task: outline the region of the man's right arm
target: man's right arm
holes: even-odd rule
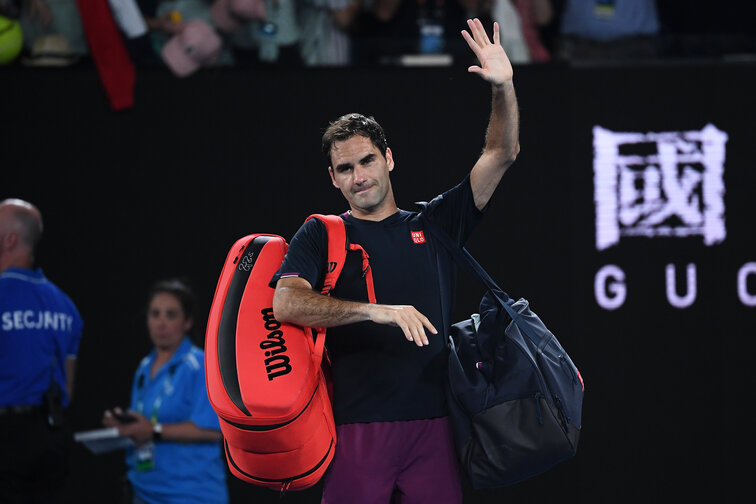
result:
[[[438,331],[425,316],[410,305],[386,305],[343,300],[327,296],[314,291],[308,281],[299,277],[286,277],[278,280],[273,299],[273,309],[277,321],[308,327],[332,327],[367,321],[400,327],[408,341],[413,341],[419,346],[429,345],[425,329],[436,335]]]

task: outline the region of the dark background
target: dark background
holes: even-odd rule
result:
[[[560,501],[582,503],[684,501],[737,502],[753,490],[752,454],[756,446],[751,421],[756,310],[739,302],[736,286],[738,268],[756,260],[754,232],[756,173],[756,64],[688,61],[670,64],[574,65],[531,65],[514,68],[521,113],[521,154],[495,194],[488,215],[467,246],[507,293],[528,299],[580,368],[586,384],[582,436],[577,456],[540,476],[508,488],[476,492],[466,488],[465,503]],[[264,232],[290,237],[311,212],[341,212],[348,207],[331,183],[320,155],[320,136],[328,121],[352,110],[375,116],[384,126],[397,164],[392,176],[398,206],[412,210],[414,200],[428,200],[460,180],[473,165],[482,147],[490,106],[490,88],[459,63],[447,68],[374,68],[286,70],[208,69],[181,80],[162,70],[138,72],[135,108],[121,112],[111,111],[94,67],[0,69],[3,105],[0,198],[19,197],[35,203],[44,214],[46,231],[37,259],[46,274],[73,298],[85,321],[70,416],[74,431],[98,428],[103,409],[127,404],[132,375],[140,359],[151,349],[142,312],[148,286],[157,279],[175,275],[187,276],[200,296],[199,345],[220,269],[230,246],[244,234]],[[728,134],[724,179],[727,239],[708,248],[701,238],[623,238],[618,245],[600,252],[595,249],[592,130],[596,124],[613,131],[657,132],[699,130],[709,123]],[[67,496],[70,502],[116,502],[124,466],[122,452],[96,456],[76,445]],[[627,300],[618,310],[600,309],[594,296],[594,275],[604,264],[617,264],[626,274]],[[665,297],[665,266],[674,263],[682,287],[687,263],[697,266],[697,300],[687,309],[672,308]],[[233,502],[279,502],[277,494],[228,477]],[[476,310],[482,289],[463,277],[456,310],[459,319]],[[283,502],[319,503],[320,486],[287,495]],[[748,292],[756,294],[756,275],[748,280]]]

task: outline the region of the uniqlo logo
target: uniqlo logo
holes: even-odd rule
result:
[[[725,190],[723,177],[727,134],[709,123],[701,130],[670,132],[615,132],[594,126],[594,196],[596,208],[596,249],[602,250],[617,244],[621,237],[680,237],[701,235],[706,246],[722,243],[726,236],[724,197]]]
[[[418,231],[411,231],[411,237],[414,243],[416,244],[420,244],[425,243],[425,239],[424,234],[422,230]]]

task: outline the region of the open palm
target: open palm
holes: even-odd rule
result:
[[[463,37],[475,54],[481,66],[474,65],[469,67],[467,71],[479,74],[482,78],[494,85],[500,85],[512,79],[513,75],[512,66],[500,42],[499,24],[494,21],[493,32],[493,42],[489,39],[479,19],[467,19],[471,34],[464,30],[462,32]]]

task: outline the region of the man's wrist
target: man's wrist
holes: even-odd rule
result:
[[[494,90],[501,91],[505,91],[509,89],[514,89],[513,79],[509,79],[501,83],[491,83]]]
[[[152,433],[152,437],[153,441],[160,441],[162,440],[163,432],[163,427],[161,423],[155,423],[153,426]]]

